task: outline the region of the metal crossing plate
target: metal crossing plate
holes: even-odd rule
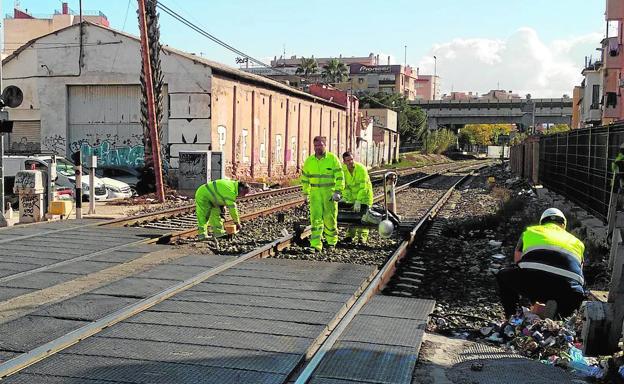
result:
[[[1,285],[0,288],[5,287],[29,288],[40,289],[50,287],[54,285],[75,279],[77,276],[73,274],[68,274],[48,272],[40,272],[35,274],[22,277],[7,282]]]
[[[137,259],[149,253],[150,252],[133,251],[129,252],[127,251],[117,250],[112,252],[102,254],[89,258],[90,261],[100,261],[109,262],[122,263]]]
[[[395,346],[387,346],[364,343],[339,341],[324,358],[314,374],[314,378],[329,378],[349,380],[357,382],[366,382],[396,384],[410,384],[413,370],[417,360],[417,354],[414,348]]]
[[[184,364],[113,358],[67,354],[57,354],[25,369],[24,372],[76,378],[97,379],[112,382],[147,384],[201,384],[246,383],[281,384],[285,379],[284,375],[262,372],[213,367],[198,365],[193,359]],[[10,376],[5,383],[13,383]],[[16,377],[22,376],[19,372]]]
[[[35,383],[56,384],[110,384],[115,382],[92,379],[67,377],[63,376],[55,376],[20,373],[3,380],[3,383],[20,384],[31,384]]]
[[[35,289],[21,288],[4,287],[0,287],[0,301],[3,301],[19,296],[35,291]]]
[[[270,352],[246,349],[238,349],[170,342],[166,343],[142,340],[123,340],[99,337],[92,337],[72,347],[64,352],[82,355],[89,355],[153,361],[183,363],[193,361],[193,364],[205,366],[229,368],[284,374],[289,374],[297,365],[303,357],[301,354],[294,354]]]
[[[279,266],[273,270],[236,269],[232,269],[225,271],[219,275],[226,276],[255,277],[258,278],[278,278],[284,280],[319,282],[336,283],[347,285],[352,285],[355,287],[359,287],[367,276],[356,276],[345,273],[326,273],[323,271],[317,271],[284,269]]]
[[[273,308],[294,309],[335,313],[344,305],[342,303],[330,302],[308,299],[293,299],[277,297],[260,296],[256,296],[241,294],[229,294],[190,291],[186,291],[174,296],[172,300],[216,303],[236,305]]]
[[[115,296],[138,297],[144,298],[150,296],[176,284],[178,281],[172,280],[140,279],[140,278],[129,277],[112,283],[92,291],[91,293]]]
[[[454,383],[472,383],[487,384],[510,383],[531,383],[539,384],[562,383],[573,383],[572,377],[564,370],[516,355],[495,347],[475,343],[460,353],[455,364],[445,374]],[[476,361],[483,364],[483,369],[478,372],[470,369]]]
[[[81,275],[85,275],[103,270],[117,265],[117,263],[106,262],[86,260],[81,260],[83,261],[78,261],[65,265],[60,266],[55,268],[49,269],[49,272],[63,273]]]
[[[352,296],[352,294],[344,293],[325,292],[315,291],[305,291],[279,288],[263,287],[254,287],[252,291],[246,286],[240,285],[218,284],[212,283],[201,283],[189,289],[188,291],[207,292],[223,293],[242,294],[253,296],[267,296],[300,299],[311,299],[344,303]]]
[[[165,325],[228,330],[243,331],[254,333],[264,333],[268,334],[314,338],[318,336],[326,326],[319,324],[307,324],[295,322],[266,320],[254,318],[235,317],[211,315],[189,314],[180,315],[176,313],[158,312],[145,311],[126,320],[129,323],[159,324]]]
[[[158,265],[144,272],[134,275],[138,278],[157,279],[161,279],[182,281],[201,273],[212,268],[210,267],[189,266],[173,265]]]
[[[435,305],[435,301],[431,300],[408,298],[389,296],[377,295],[361,309],[360,314],[399,318],[425,320],[433,310]]]
[[[340,338],[341,341],[351,341],[375,344],[393,345],[409,347],[414,347],[418,352],[426,323],[419,320],[394,318],[364,315],[357,315]]]
[[[172,312],[176,313],[207,314],[236,317],[259,318],[259,319],[289,321],[311,324],[327,324],[335,315],[327,312],[318,312],[302,310],[296,310],[233,305],[224,304],[193,302],[187,302],[171,300],[167,300],[152,307],[152,311]]]
[[[25,352],[40,345],[63,335],[88,323],[84,321],[65,320],[47,317],[33,316],[25,316],[0,325],[0,350],[16,351]]]
[[[354,294],[354,287],[350,285],[322,282],[309,282],[288,280],[272,279],[258,279],[234,276],[222,276],[218,275],[206,280],[207,283],[242,285],[248,287],[258,287],[281,288],[298,290],[321,291]]]
[[[49,316],[67,319],[72,319],[90,321],[96,320],[106,315],[137,301],[138,299],[114,297],[105,295],[87,294],[83,294],[51,305],[32,313],[33,315],[42,316]]]
[[[310,384],[351,384],[364,383],[360,381],[343,380],[341,379],[321,378],[313,378],[307,383]]]
[[[310,343],[310,339],[299,337],[261,334],[254,334],[247,332],[208,329],[200,328],[189,328],[164,325],[120,323],[113,327],[103,330],[99,335],[103,337],[110,337],[122,339],[149,340],[154,341],[183,343],[208,346],[213,346],[243,349],[252,349],[272,352],[295,353],[303,353]]]

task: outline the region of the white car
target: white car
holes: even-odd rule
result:
[[[132,197],[133,193],[130,186],[128,184],[121,181],[106,177],[98,179],[101,180],[105,186],[108,192],[107,199],[123,199]]]

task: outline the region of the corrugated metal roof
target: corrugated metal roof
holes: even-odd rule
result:
[[[167,46],[163,45],[161,50],[178,55],[198,63],[203,64],[211,68],[214,74],[262,86],[287,93],[291,95],[303,98],[344,110],[346,107],[315,96],[274,80],[247,72],[201,57]],[[7,63],[38,40],[50,35],[72,28],[77,28],[80,24],[74,24],[31,40],[16,50],[2,61],[3,65]],[[96,24],[86,21],[82,21],[86,26],[99,28],[113,33],[121,35],[136,41],[141,41],[138,37],[111,28]]]

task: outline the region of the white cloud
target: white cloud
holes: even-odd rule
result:
[[[542,41],[535,30],[530,28],[521,28],[506,40],[477,38],[469,39],[455,39],[449,42],[434,45],[427,56],[419,62],[420,73],[429,74],[434,72],[434,61],[433,56],[437,56],[437,73],[440,77],[442,93],[448,93],[452,90],[457,91],[474,91],[483,93],[496,88],[512,90],[522,96],[530,92],[533,97],[560,97],[564,94],[571,95],[573,87],[583,79],[580,73],[583,67],[585,55],[596,55],[595,48],[599,46],[602,38],[602,33],[592,33],[563,40],[556,40],[548,44]]]

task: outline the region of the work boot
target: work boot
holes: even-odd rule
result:
[[[547,300],[543,314],[543,315],[545,319],[554,319],[557,312],[557,308],[558,306],[556,301],[554,300]]]
[[[197,241],[205,241],[206,239],[206,234],[200,233],[197,237]]]
[[[353,237],[346,237],[341,240],[341,243],[348,244],[354,243],[352,242],[354,241]]]
[[[305,246],[304,251],[309,254],[313,254],[321,252],[321,249],[319,249],[312,247],[306,247]]]

